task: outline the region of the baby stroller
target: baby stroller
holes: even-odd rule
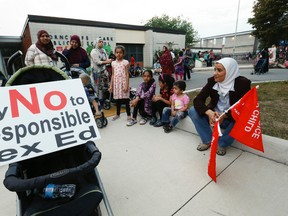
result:
[[[92,103],[90,103],[91,109],[93,113],[94,117],[95,116],[95,120],[98,128],[102,128],[107,126],[108,122],[107,118],[105,116],[103,111],[101,111],[101,116],[99,117],[94,114],[96,114],[96,111]],[[94,88],[91,83],[92,83],[92,79],[91,82],[87,87],[89,94],[92,97],[96,97],[96,92]]]
[[[96,216],[101,215],[99,204],[103,198],[108,202],[96,168],[101,159],[101,153],[91,140],[78,146],[17,162],[10,164],[5,176],[4,183],[5,187],[9,190],[17,193],[17,216],[36,215],[43,216],[50,215],[56,216],[65,215],[79,215]],[[70,79],[61,69],[49,66],[39,65],[26,67],[19,70],[8,80],[6,86],[23,85],[28,84],[45,82]],[[48,184],[63,185],[74,185],[74,195],[70,197],[51,199],[43,198],[43,190]]]
[[[105,70],[98,73],[93,73],[95,82],[93,83],[95,87],[97,90],[96,92],[99,98],[100,102],[100,106],[102,109],[102,106],[105,110],[109,110],[111,107],[111,95],[109,91],[109,85],[110,85],[108,72],[109,71]]]
[[[108,122],[107,118],[105,116],[103,111],[101,111],[101,116],[97,116],[95,115],[96,111],[94,108],[93,104],[90,102],[91,109],[95,118],[96,123],[98,128],[102,128],[107,126]],[[85,73],[88,74],[86,70],[84,68],[78,67],[71,67],[69,71],[66,70],[66,72],[72,79],[76,79],[79,78],[81,73]],[[97,96],[96,91],[92,84],[90,84],[94,82],[91,79],[91,81],[88,87],[87,86],[89,94],[89,95],[95,97],[96,101]],[[105,106],[104,107],[105,109]]]
[[[260,74],[258,75],[266,73],[265,68],[266,63],[267,65],[267,60],[265,59],[260,59],[257,61],[256,62],[254,66],[254,74]],[[253,75],[253,72],[252,73]]]
[[[5,86],[5,85],[7,81],[7,77],[8,76],[4,75],[4,72],[3,74],[1,70],[0,72],[0,85],[1,87]]]

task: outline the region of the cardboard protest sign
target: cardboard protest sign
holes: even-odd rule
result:
[[[95,140],[101,138],[98,130],[86,95],[80,78],[79,79],[67,80],[43,83],[5,87],[1,87],[0,92],[1,103],[0,106],[0,166],[14,162],[23,160],[61,150],[83,144],[89,140]]]

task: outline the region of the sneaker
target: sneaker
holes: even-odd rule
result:
[[[164,128],[164,132],[166,133],[170,133],[172,131],[173,127],[170,125],[168,125],[168,126]]]
[[[139,122],[140,125],[143,125],[147,123],[147,119],[145,118],[141,118],[141,120]]]
[[[138,122],[134,119],[130,119],[126,124],[127,126],[131,126],[137,123]]]
[[[155,125],[156,121],[157,123],[157,118],[156,117],[152,117],[152,119],[150,121],[150,125]]]
[[[115,115],[112,119],[112,121],[114,121],[120,118],[120,115]]]
[[[164,125],[161,120],[158,120],[154,125],[154,127],[160,127]]]

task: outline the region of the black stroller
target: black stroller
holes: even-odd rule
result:
[[[112,98],[110,93],[109,90],[110,83],[108,71],[106,70],[96,73],[93,73],[93,77],[95,81],[93,84],[96,90],[97,88],[96,92],[99,98],[100,102],[101,108],[105,108],[103,109],[108,110],[111,108],[111,98]]]
[[[67,215],[71,216],[75,215],[92,216],[96,216],[101,215],[99,204],[103,198],[108,214],[113,215],[102,184],[96,168],[101,159],[101,153],[91,140],[81,145],[56,152],[10,164],[5,176],[4,183],[5,187],[11,191],[16,192],[18,196],[17,203],[17,215],[20,216],[24,215],[59,216]],[[18,70],[8,81],[6,86],[20,85],[45,82],[69,79],[66,73],[57,68],[49,66],[29,66]],[[42,192],[45,187],[50,184],[61,185],[72,185],[76,186],[73,196],[69,197],[54,199],[45,199]]]
[[[254,74],[263,74],[267,72],[265,69],[267,62],[267,60],[265,59],[259,59],[254,66]],[[252,73],[253,75],[253,72]]]
[[[1,87],[5,86],[5,85],[7,81],[7,77],[4,73],[3,74],[1,70],[0,72],[0,85]]]
[[[70,77],[73,79],[76,79],[80,77],[80,74],[84,73],[88,74],[88,72],[84,69],[80,67],[71,67],[70,70],[65,70],[65,71],[68,75]],[[102,128],[107,126],[108,125],[108,121],[106,117],[105,116],[103,111],[101,111],[101,116],[96,116],[95,114],[95,120],[98,128]],[[90,84],[88,88],[89,92],[89,95],[96,96],[96,91],[92,84],[91,84]],[[92,104],[90,104],[93,114],[97,113]],[[104,105],[104,109],[111,109],[109,108],[111,107],[107,108],[107,106],[110,106],[110,103],[109,101],[109,105],[105,105],[106,101],[105,101]],[[92,80],[91,80],[91,83],[94,81]]]

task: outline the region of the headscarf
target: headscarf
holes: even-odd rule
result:
[[[101,38],[96,38],[95,42],[94,47],[100,49],[98,46],[99,41],[103,41],[103,39]],[[103,50],[103,47],[102,48]]]
[[[162,73],[164,73],[172,75],[172,72],[174,72],[174,63],[172,59],[171,53],[167,47],[168,46],[164,46],[164,50],[165,49],[159,60],[159,62],[162,68]]]
[[[230,90],[234,90],[234,86],[235,80],[240,74],[238,64],[235,59],[231,58],[224,58],[217,61],[215,62],[222,64],[226,71],[226,75],[224,80],[221,82],[217,82],[213,87],[213,89],[218,90],[218,94],[222,94],[225,96]]]
[[[72,48],[71,47],[69,56],[67,57],[71,65],[75,64],[79,64],[83,62],[87,58],[87,54],[85,50],[81,48],[81,44],[80,37],[77,35],[72,35],[70,39],[70,43],[73,39],[74,40],[80,45],[75,49]]]
[[[41,31],[38,31],[37,35],[37,39],[38,39],[35,45],[36,45],[36,47],[52,59],[56,61],[58,60],[58,57],[54,54],[54,50],[55,50],[53,45],[51,41],[47,44],[45,44],[41,43],[40,39],[41,35],[45,33],[45,34],[49,35],[47,31],[43,30],[39,30]]]
[[[98,47],[98,43],[99,41],[103,41],[103,39],[101,38],[96,38],[94,48],[95,46],[95,50],[96,49],[100,52],[101,56],[100,60],[103,61],[107,60],[107,56],[108,57],[106,53],[106,52],[103,47],[101,48]]]
[[[79,47],[81,47],[81,43],[80,38],[78,35],[72,35],[70,39],[70,43],[73,39],[74,40],[79,44]]]

